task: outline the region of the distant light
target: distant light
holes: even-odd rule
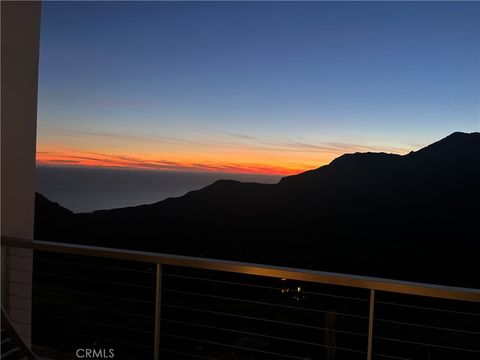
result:
[[[286,281],[288,279],[284,278],[279,279],[282,281]]]
[[[301,292],[301,287],[297,287],[297,292]]]

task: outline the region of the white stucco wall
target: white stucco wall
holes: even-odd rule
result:
[[[1,235],[33,240],[35,181],[36,121],[37,115],[38,64],[40,25],[40,2],[1,1],[1,14]],[[2,302],[17,330],[29,346],[31,342],[32,250],[2,247]]]

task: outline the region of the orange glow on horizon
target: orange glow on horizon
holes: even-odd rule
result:
[[[309,164],[296,164],[285,159],[281,159],[268,163],[269,157],[265,158],[256,154],[242,158],[241,156],[231,157],[227,160],[222,161],[220,156],[199,157],[206,159],[202,161],[186,156],[168,156],[169,160],[164,160],[158,157],[147,156],[143,154],[135,156],[107,153],[85,151],[73,149],[43,146],[37,150],[36,159],[37,165],[75,166],[92,167],[124,168],[133,169],[176,171],[239,173],[259,174],[268,175],[279,175],[283,176],[296,174],[322,165],[317,162]]]
[[[144,136],[121,133],[49,131],[39,135],[36,158],[38,165],[77,166],[180,171],[257,174],[286,176],[300,173],[327,164],[335,158],[346,153],[372,151],[383,151],[397,153],[407,152],[408,149],[337,142],[313,143],[284,139],[261,139],[236,135],[189,138]]]

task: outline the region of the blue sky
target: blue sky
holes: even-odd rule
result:
[[[478,2],[208,2],[77,2],[43,2],[39,94],[38,146],[41,162],[67,162],[70,154],[103,154],[113,158],[128,157],[148,161],[171,162],[180,168],[230,166],[234,169],[288,169],[296,171],[324,163],[344,152],[367,150],[405,152],[439,139],[454,131],[479,131],[480,65],[480,7]],[[103,160],[89,165],[106,165]]]

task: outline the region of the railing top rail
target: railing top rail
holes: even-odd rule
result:
[[[236,273],[273,277],[335,285],[361,288],[406,294],[476,302],[480,302],[480,289],[455,287],[421,283],[355,275],[276,266],[205,258],[158,253],[75,244],[21,239],[3,236],[1,240],[2,246],[17,247],[45,251],[90,256],[167,265]]]

